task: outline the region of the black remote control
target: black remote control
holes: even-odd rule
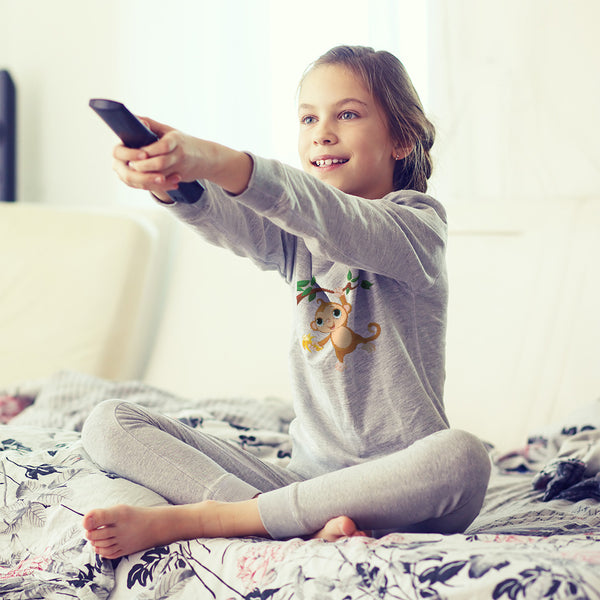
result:
[[[158,140],[158,136],[149,129],[121,103],[105,99],[91,99],[89,105],[119,137],[125,146],[132,148],[139,148],[150,144]],[[177,190],[172,190],[167,192],[173,201],[191,204],[199,200],[204,190],[203,186],[197,181],[179,183]]]

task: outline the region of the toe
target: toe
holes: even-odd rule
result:
[[[108,526],[91,530],[86,532],[86,538],[89,540],[94,542],[103,540],[114,539],[114,531],[112,527]]]
[[[95,509],[90,511],[84,516],[83,523],[83,527],[88,531],[106,527],[110,527],[115,525],[118,519],[117,507],[110,509]]]
[[[94,552],[104,558],[109,559],[118,558],[116,557],[122,556],[121,548],[118,545],[114,544],[108,547],[93,546]]]
[[[86,530],[93,530],[103,526],[109,524],[107,518],[106,511],[99,509],[95,509],[88,512],[84,517],[83,521],[83,525]]]

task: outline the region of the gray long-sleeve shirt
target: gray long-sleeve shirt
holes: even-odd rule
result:
[[[444,361],[447,297],[447,278],[445,265],[446,221],[444,208],[434,199],[416,191],[398,191],[376,200],[367,200],[346,194],[298,170],[274,161],[253,156],[254,168],[248,188],[235,198],[207,181],[206,191],[196,205],[177,204],[172,210],[210,242],[252,259],[262,269],[276,269],[292,287],[295,310],[290,356],[296,418],[290,428],[294,449],[289,468],[304,477],[311,477],[403,449],[420,438],[448,426],[443,406]]]

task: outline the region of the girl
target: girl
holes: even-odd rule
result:
[[[296,418],[289,429],[293,444],[292,460],[286,470],[265,463],[242,450],[137,405],[114,400],[101,403],[88,418],[83,431],[84,447],[101,467],[155,490],[172,504],[159,507],[118,506],[90,511],[83,519],[86,534],[97,553],[109,559],[172,541],[202,537],[256,535],[281,539],[311,535],[329,540],[390,530],[451,533],[463,531],[480,511],[489,477],[489,459],[481,441],[468,433],[449,429],[443,405],[447,283],[444,256],[446,237],[445,211],[437,201],[426,195],[434,130],[401,63],[391,54],[361,47],[337,47],[310,65],[299,86],[299,151],[304,173],[275,162],[185,135],[153,120],[147,122],[161,139],[140,151],[119,146],[114,151],[116,173],[129,186],[148,190],[210,242],[247,256],[263,269],[277,269],[293,289],[296,308],[291,360]],[[182,181],[203,179],[207,190],[195,205],[172,204],[166,192]]]

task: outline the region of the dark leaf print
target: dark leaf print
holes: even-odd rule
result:
[[[96,572],[99,572],[98,568],[88,563],[84,566],[87,570],[86,572],[79,570],[78,574],[76,579],[69,580],[69,584],[77,588],[82,588],[91,583],[92,583],[96,575]]]
[[[39,476],[44,476],[52,474],[57,473],[57,471],[53,466],[46,464],[36,466],[28,465],[22,467],[26,469],[25,476],[30,479],[37,480]]]
[[[144,587],[146,586],[148,581],[152,581],[154,571],[163,557],[169,553],[169,546],[159,546],[144,553],[140,559],[144,562],[135,564],[129,571],[127,579],[127,586],[130,590],[136,583]]]
[[[203,423],[203,418],[199,417],[180,417],[178,420],[184,424],[190,426],[188,427],[196,428],[201,427]]]
[[[510,564],[508,560],[505,560],[498,562],[497,558],[493,557],[489,558],[482,555],[475,555],[470,557],[469,576],[471,578],[478,579],[486,575],[491,569],[500,570]]]
[[[508,596],[512,600],[516,600],[517,594],[521,593],[522,587],[518,580],[514,578],[511,578],[503,581],[495,587],[494,591],[492,596],[493,600],[498,600],[504,595]]]
[[[456,575],[467,563],[467,561],[454,561],[440,566],[432,567],[426,570],[419,576],[419,580],[422,582],[428,581],[433,584],[433,583],[440,582],[444,583]]]
[[[369,563],[358,563],[356,566],[357,573],[359,574],[362,579],[364,585],[368,587],[372,587],[374,579],[376,578],[379,572],[379,568],[375,567],[369,571]]]
[[[558,580],[553,580],[552,584],[548,591],[546,592],[545,597],[551,597],[557,592],[561,585],[561,582]]]
[[[127,583],[128,589],[131,589],[134,585],[138,584],[145,587],[149,578],[151,581],[151,572],[146,565],[140,563],[136,563],[130,570],[128,574]]]
[[[273,597],[275,593],[279,592],[279,588],[274,589],[270,589],[260,590],[256,587],[254,590],[245,596],[245,600],[268,600]]]
[[[0,442],[0,451],[15,450],[21,452],[32,452],[31,448],[28,447],[17,441],[13,439],[7,439]]]

